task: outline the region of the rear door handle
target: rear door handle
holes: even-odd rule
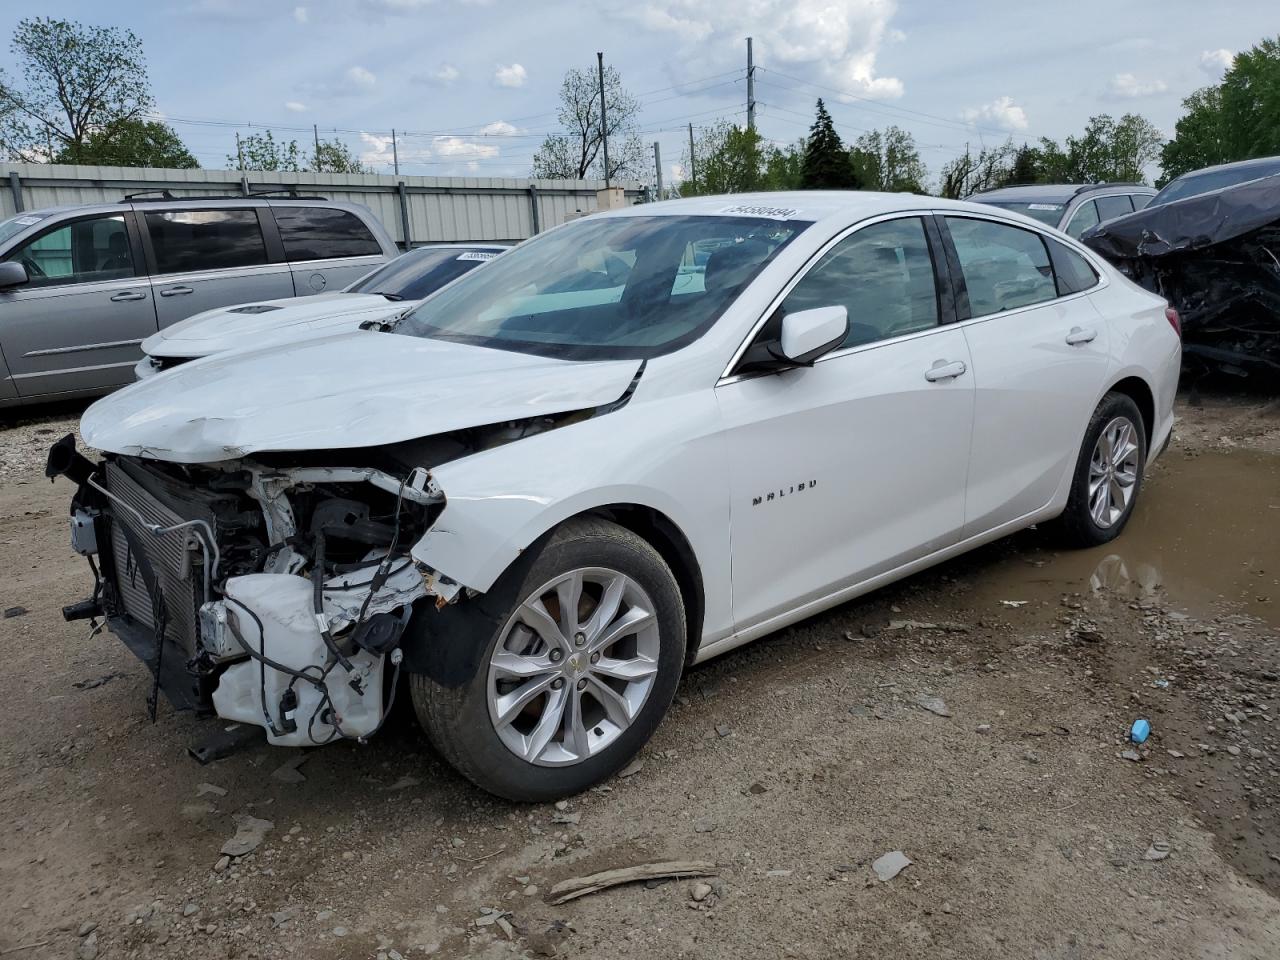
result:
[[[926,379],[931,382],[936,382],[958,378],[967,371],[967,365],[962,361],[951,361],[939,360],[924,374]]]
[[[1097,335],[1097,330],[1090,328],[1086,329],[1077,326],[1072,328],[1066,336],[1065,341],[1068,345],[1080,345],[1088,343],[1094,340]]]
[[[183,295],[187,295],[193,293],[193,289],[186,286],[176,286],[161,291],[160,294],[163,297],[170,297]]]
[[[137,301],[147,299],[144,293],[136,291],[126,291],[114,295],[109,299],[114,302]]]

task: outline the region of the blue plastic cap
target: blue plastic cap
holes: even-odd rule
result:
[[[1151,727],[1148,720],[1140,718],[1134,721],[1129,734],[1129,739],[1136,744],[1141,744],[1147,740],[1151,731]]]

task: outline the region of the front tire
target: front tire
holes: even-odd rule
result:
[[[1132,513],[1142,485],[1148,441],[1141,413],[1136,404],[1128,395],[1108,392],[1099,404],[1090,421],[1081,446],[1066,508],[1056,522],[1056,531],[1066,546],[1091,547],[1107,543],[1119,536]]]
[[[569,521],[553,535],[527,572],[512,570],[499,579],[489,594],[507,614],[484,636],[452,638],[452,642],[484,644],[475,675],[457,687],[447,687],[420,673],[410,678],[414,707],[433,744],[456,769],[483,789],[513,801],[543,801],[575,794],[611,776],[634,756],[655,731],[674,695],[684,663],[686,628],[679,588],[670,570],[653,546],[629,530],[599,518]]]

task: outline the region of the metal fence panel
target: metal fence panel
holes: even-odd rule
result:
[[[455,241],[519,241],[577,215],[597,210],[596,191],[604,187],[603,182],[478,178],[217,170],[177,170],[85,165],[57,165],[0,163],[0,220],[20,210],[119,201],[128,193],[166,189],[176,196],[240,196],[257,191],[286,189],[367,205],[401,246],[405,246],[404,223],[408,223],[410,245]],[[644,195],[639,183],[624,184],[628,201],[635,202]]]

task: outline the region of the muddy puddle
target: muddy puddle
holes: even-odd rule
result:
[[[1184,454],[1174,449],[1158,461],[1146,478],[1135,512],[1122,535],[1114,542],[1098,549],[1055,552],[1034,534],[1014,538],[1019,549],[1005,561],[984,571],[980,590],[998,604],[999,600],[1056,602],[1063,592],[1105,594],[1115,598],[1160,599],[1168,608],[1201,618],[1228,612],[1245,613],[1280,628],[1280,455],[1239,451]]]

